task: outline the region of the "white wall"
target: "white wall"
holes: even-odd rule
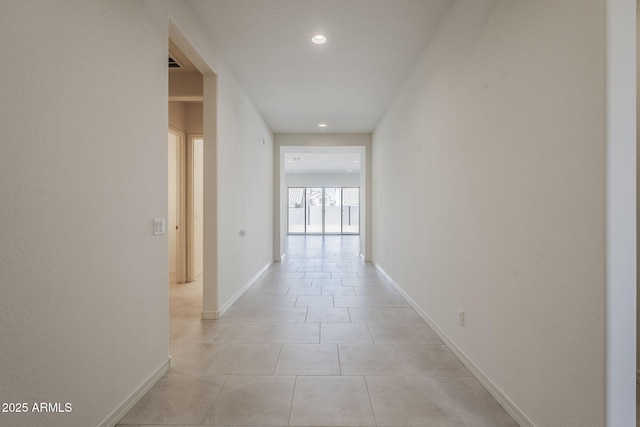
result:
[[[219,251],[219,291],[221,307],[228,301],[263,267],[272,262],[273,182],[267,178],[273,175],[272,153],[273,149],[273,136],[246,95],[230,74],[220,74],[218,78],[218,131]]]
[[[330,173],[313,173],[309,174],[303,173],[285,173],[285,187],[359,187],[361,177],[359,173],[344,174]]]
[[[181,131],[187,135],[192,134],[201,135],[203,132],[203,107],[202,102],[169,101],[169,125]]]
[[[636,148],[640,147],[640,71],[640,67],[636,62]],[[637,376],[640,377],[640,326],[640,310],[636,310],[636,366]],[[636,276],[640,278],[640,239],[637,238],[640,231],[640,215],[636,215]],[[636,174],[636,212],[640,212],[640,173]],[[636,60],[640,62],[640,31],[637,30],[636,37]],[[640,283],[636,280],[636,307],[640,307],[640,292],[638,292]],[[640,28],[640,7],[636,7],[636,29]],[[640,164],[640,150],[636,149],[636,165]],[[640,4],[640,0],[637,0],[636,5]]]
[[[636,335],[635,330],[637,281],[636,276],[636,150],[636,103],[634,87],[636,80],[636,2],[632,0],[607,0],[605,5],[606,75],[606,275],[605,283],[606,307],[606,426],[627,426],[636,424],[636,409],[634,371],[635,365]]]
[[[488,1],[457,1],[373,135],[374,259],[404,290],[412,301],[493,386],[523,423],[544,426],[602,426],[605,422],[605,85],[605,53],[604,0]],[[465,327],[457,325],[457,307],[465,310]]]
[[[204,75],[204,191],[205,239],[203,317],[215,317],[230,304],[255,275],[272,262],[273,182],[265,178],[273,175],[272,153],[273,149],[273,135],[258,112],[221,57],[216,46],[192,9],[186,3],[172,3],[170,14],[170,30],[172,39]]]
[[[0,424],[15,426],[95,426],[101,423],[151,376],[162,371],[168,361],[168,277],[166,236],[153,237],[152,218],[167,216],[167,4],[161,1],[59,1],[3,1],[0,7],[0,49],[12,65],[0,70],[0,128],[2,132],[0,151],[0,261],[2,292],[0,299],[0,394],[3,402],[68,402],[73,405],[70,414],[0,414]]]
[[[184,70],[178,71],[170,71],[169,86],[168,85],[169,97],[174,99],[191,100],[196,100],[201,99],[203,92],[203,76],[199,73],[194,73],[184,72]]]
[[[185,106],[186,112],[186,130],[188,134],[197,134],[201,135],[203,132],[203,107],[202,102],[187,102]]]
[[[183,132],[183,133],[187,133],[187,103],[179,101],[170,101],[168,104],[168,115],[169,125]]]

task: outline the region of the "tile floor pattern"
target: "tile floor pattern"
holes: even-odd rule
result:
[[[285,262],[273,264],[218,321],[201,321],[201,283],[171,286],[170,337],[171,369],[121,421],[121,426],[437,426],[443,427],[466,426],[518,426],[515,422],[470,373],[398,293],[371,264],[363,262],[358,256],[359,240],[357,236],[290,236],[287,241],[287,256]]]

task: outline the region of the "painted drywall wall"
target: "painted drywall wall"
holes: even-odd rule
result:
[[[221,306],[231,299],[250,279],[272,260],[272,215],[273,183],[265,177],[271,177],[273,173],[272,157],[273,137],[255,108],[242,89],[229,74],[218,75],[218,149],[219,161],[218,165],[219,217],[219,291]]]
[[[264,178],[273,176],[272,154],[273,146],[273,135],[249,98],[221,57],[215,43],[187,3],[172,3],[170,13],[172,39],[204,75],[204,181],[205,201],[204,284],[203,317],[214,317],[236,297],[257,273],[272,262],[273,182]],[[211,275],[215,275],[217,283],[212,283]]]
[[[194,134],[199,135],[203,134],[203,107],[202,102],[169,101],[169,125],[174,128],[181,131],[186,135]]]
[[[274,261],[280,261],[285,249],[285,242],[287,226],[287,201],[284,169],[281,165],[284,151],[296,146],[296,151],[305,150],[318,151],[355,147],[359,149],[364,160],[361,164],[360,181],[361,212],[360,231],[360,251],[367,261],[371,261],[372,250],[371,201],[371,187],[372,143],[372,134],[275,134],[273,157],[274,198],[273,203],[273,251]]]
[[[356,173],[348,174],[339,174],[331,173],[323,174],[285,173],[285,186],[288,187],[360,187],[360,174]]]
[[[185,106],[186,108],[186,129],[188,134],[203,134],[203,106],[202,102],[187,102]]]
[[[606,322],[606,426],[627,426],[636,423],[635,383],[634,379],[636,327],[635,323],[637,282],[636,277],[636,195],[636,102],[633,88],[636,82],[636,50],[634,45],[636,38],[636,2],[632,0],[609,0],[605,2],[606,78],[606,241],[606,277],[605,282]]]
[[[203,78],[202,74],[196,72],[194,73],[187,73],[180,71],[175,72],[170,72],[169,85],[169,97],[174,100],[193,101],[202,99],[203,93]]]
[[[218,180],[217,161],[218,157],[217,150],[217,77],[212,71],[203,75],[204,85],[203,121],[205,137],[203,144],[203,277],[203,305],[202,318],[217,319],[220,313],[219,309],[218,284],[218,203],[217,190]],[[170,21],[170,33],[176,32],[175,25]],[[170,12],[175,14],[175,9]]]
[[[172,101],[168,103],[169,113],[169,125],[174,128],[183,132],[186,133],[187,126],[186,121],[187,121],[186,114],[186,103],[178,101]]]
[[[604,1],[582,0],[524,2],[475,0],[455,2],[436,35],[373,134],[374,260],[397,282],[419,308],[492,383],[526,422],[542,426],[602,426],[605,422],[605,303],[605,90]],[[465,310],[464,328],[457,324],[457,308]]]
[[[162,371],[168,361],[168,277],[166,236],[153,236],[153,218],[167,216],[167,3],[163,1],[88,1],[51,2],[39,1],[3,1],[0,7],[0,47],[13,64],[0,70],[0,126],[2,133],[0,152],[0,263],[3,287],[0,303],[0,394],[3,402],[70,402],[71,413],[0,413],[0,425],[23,426],[65,426],[82,427],[99,425],[150,377]]]
[[[636,148],[640,147],[640,71],[640,65],[636,64]],[[636,377],[640,379],[640,326],[640,310],[636,310],[636,369],[637,373]],[[636,259],[636,276],[640,278],[640,243],[640,239],[637,234]],[[640,31],[636,30],[636,59],[640,61]],[[640,282],[636,279],[636,307],[640,307],[640,292],[637,291],[640,289]],[[636,29],[640,28],[640,7],[636,7]],[[636,212],[640,212],[640,193],[636,192]],[[636,232],[640,232],[640,215],[636,215]],[[636,189],[640,190],[640,173],[636,173]],[[640,164],[640,150],[636,149],[636,165]],[[639,0],[636,5],[640,2]]]

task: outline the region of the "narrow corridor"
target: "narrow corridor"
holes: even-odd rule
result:
[[[172,286],[171,291],[171,370],[122,420],[120,426],[166,425],[249,426],[518,426],[515,422],[460,362],[410,306],[373,266],[359,259],[359,236],[290,236],[287,241],[287,257],[283,263],[274,263],[218,321],[200,321],[201,283]]]

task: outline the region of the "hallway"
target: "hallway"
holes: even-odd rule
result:
[[[359,236],[289,236],[286,262],[273,264],[246,293],[217,321],[199,321],[201,282],[171,287],[171,370],[122,420],[120,426],[164,425],[377,426],[517,426],[515,422],[489,394],[386,280],[370,264],[362,262],[358,254]]]

